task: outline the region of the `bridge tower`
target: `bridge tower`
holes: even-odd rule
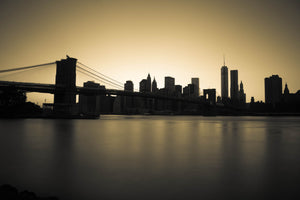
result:
[[[56,114],[67,115],[74,115],[78,113],[77,109],[76,108],[76,65],[77,59],[68,57],[67,55],[67,59],[63,59],[59,61],[56,61],[57,68],[56,69],[56,80],[55,84],[54,103],[54,113]]]

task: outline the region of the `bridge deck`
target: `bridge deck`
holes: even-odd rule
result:
[[[92,88],[82,87],[76,86],[76,89],[73,91],[77,94],[92,95],[99,95],[104,94],[113,95],[128,96],[132,96],[157,99],[171,100],[187,102],[199,104],[203,104],[205,102],[200,101],[199,99],[178,97],[162,95],[151,93],[131,92],[127,91],[110,89],[96,88]],[[54,84],[31,83],[23,82],[1,81],[0,81],[0,89],[12,89],[12,88],[25,91],[25,92],[29,92],[50,93],[52,94],[56,93],[63,92],[64,88],[62,87],[57,86]]]

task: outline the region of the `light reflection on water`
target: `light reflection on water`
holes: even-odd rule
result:
[[[293,195],[299,195],[297,190],[300,183],[300,118],[266,117],[212,117],[190,116],[101,116],[100,120],[48,120],[36,119],[14,120],[0,120],[0,143],[1,149],[0,184],[9,183],[21,189],[31,190],[43,196],[55,195],[63,199],[218,199],[263,199],[281,196],[287,199]]]

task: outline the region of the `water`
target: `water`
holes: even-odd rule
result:
[[[101,116],[100,120],[54,120],[36,119],[0,120],[0,184],[8,183],[16,187],[20,190],[31,190],[42,196],[58,196],[61,200],[94,199],[227,199],[271,199],[278,197],[285,199],[297,199],[292,196],[299,195],[300,175],[300,118],[286,117],[216,117],[186,116]]]

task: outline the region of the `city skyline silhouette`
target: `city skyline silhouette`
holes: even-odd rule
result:
[[[261,101],[255,101],[255,97],[251,97],[251,102],[247,102],[243,82],[238,80],[238,70],[230,70],[230,80],[227,66],[222,66],[220,70],[220,76],[222,84],[222,97],[217,93],[215,88],[210,88],[202,89],[203,93],[200,92],[199,78],[195,77],[191,77],[191,82],[186,86],[175,84],[175,78],[166,75],[163,88],[158,88],[155,77],[152,82],[149,72],[146,79],[142,79],[139,83],[139,91],[134,91],[134,84],[131,80],[127,80],[124,84],[107,76],[80,62],[75,58],[66,55],[66,59],[48,63],[11,69],[1,70],[0,73],[20,73],[33,70],[56,64],[55,83],[42,83],[10,81],[0,81],[0,97],[1,117],[20,117],[57,118],[99,118],[100,114],[126,114],[183,115],[207,115],[211,116],[222,115],[299,115],[300,110],[300,90],[291,94],[286,83],[284,91],[282,93],[282,78],[277,75],[273,75],[265,78],[265,104]],[[41,108],[29,102],[27,98],[27,92],[41,93],[52,94],[54,98],[48,103],[44,102]],[[83,83],[83,87],[77,85],[77,73],[87,75],[88,79]],[[91,78],[101,82],[106,82],[105,85],[90,80]],[[229,81],[230,83],[230,97],[228,90]],[[31,106],[32,111],[28,112]]]
[[[291,92],[295,93],[300,87],[297,77],[299,73],[297,54],[300,48],[298,39],[299,31],[299,3],[295,1],[275,1],[271,3],[256,1],[247,2],[221,1],[212,1],[208,2],[192,1],[108,1],[88,2],[72,1],[53,2],[42,1],[16,2],[4,1],[0,9],[3,16],[0,20],[2,27],[0,41],[2,45],[0,57],[1,59],[0,68],[24,66],[56,60],[67,54],[78,58],[89,66],[95,66],[97,70],[124,83],[128,80],[132,80],[136,85],[144,75],[149,73],[156,78],[158,87],[162,89],[164,76],[176,77],[176,84],[187,85],[192,77],[199,77],[201,88],[216,88],[217,92],[221,92],[220,68],[223,63],[222,55],[226,54],[226,64],[230,70],[237,69],[239,73],[239,80],[243,80],[244,87],[248,103],[253,95],[256,100],[264,101],[264,78],[276,74],[283,78],[283,83],[287,82]],[[51,78],[45,75],[44,79]]]

